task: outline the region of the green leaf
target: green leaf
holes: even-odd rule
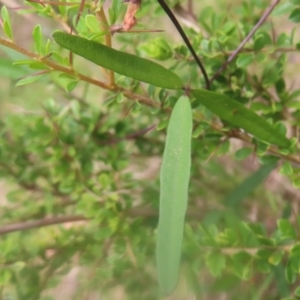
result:
[[[293,43],[291,43],[291,39],[290,36],[286,35],[288,34],[282,33],[278,36],[276,43],[276,45],[280,47],[281,46],[289,46]]]
[[[26,65],[32,69],[42,69],[42,70],[46,68],[44,64],[41,63],[34,60],[22,60],[18,61],[14,61],[13,64],[14,65]]]
[[[8,270],[5,270],[2,266],[2,269],[0,275],[0,286],[3,286],[7,285],[10,281],[12,276],[12,272]]]
[[[289,259],[285,268],[285,277],[287,281],[289,284],[293,284],[295,282],[297,275],[294,268],[293,263],[294,262],[293,259]]]
[[[277,225],[282,235],[281,238],[284,239],[296,239],[296,235],[295,228],[291,225],[289,221],[285,219],[281,219],[277,220]]]
[[[200,125],[199,124],[193,132],[192,136],[193,138],[197,138],[202,134],[205,132],[205,128],[202,126]]]
[[[276,6],[274,10],[273,10],[271,14],[272,16],[276,16],[287,15],[285,14],[290,13],[293,7],[293,5],[291,3],[287,2],[280,4]]]
[[[153,40],[151,40],[146,43],[141,44],[138,48],[143,51],[146,55],[152,58],[159,60],[166,60],[171,58],[172,56],[172,50],[168,43],[163,39],[161,38],[157,38]]]
[[[268,259],[268,262],[273,265],[276,266],[280,263],[284,254],[284,251],[278,251],[274,252]]]
[[[236,62],[237,67],[242,68],[244,68],[250,64],[254,61],[254,55],[252,54],[240,54],[238,57],[237,61]]]
[[[257,267],[260,272],[265,274],[269,274],[270,273],[271,265],[267,262],[263,260],[259,261],[258,260],[258,264]]]
[[[159,131],[162,130],[167,127],[169,121],[167,120],[161,120],[157,126],[156,125],[156,129]]]
[[[41,25],[36,25],[33,30],[32,34],[34,42],[34,48],[36,52],[37,53],[43,56],[46,54],[43,45],[43,37],[41,27]]]
[[[251,255],[246,252],[240,252],[235,254],[231,256],[231,258],[233,262],[233,267],[234,273],[242,279],[245,280],[249,279],[250,274],[251,270],[251,262],[252,258]]]
[[[110,25],[116,24],[115,23],[117,19],[120,14],[122,6],[122,1],[118,0],[112,0],[111,8],[109,9]]]
[[[131,110],[132,113],[135,114],[140,112],[141,110],[141,104],[137,101],[136,101]]]
[[[0,66],[1,64],[0,72],[0,76],[12,79],[18,79],[21,77],[22,77],[29,73],[28,72],[29,69],[23,66],[17,66],[13,65],[13,62],[7,59],[0,57]]]
[[[41,75],[37,75],[29,76],[25,78],[19,80],[16,84],[16,86],[26,85],[37,81],[46,75],[44,74],[39,74]]]
[[[72,81],[68,83],[65,88],[68,93],[69,93],[75,89],[78,83],[78,81]]]
[[[205,260],[206,263],[210,271],[214,277],[218,277],[221,276],[222,272],[222,271],[225,267],[226,263],[226,260],[224,254],[216,252],[212,252],[208,254]]]
[[[251,148],[244,148],[237,150],[235,154],[236,159],[241,160],[242,160],[248,157],[253,151],[253,149]]]
[[[170,294],[176,286],[178,276],[184,225],[184,221],[188,197],[188,187],[190,174],[191,158],[192,116],[191,106],[189,100],[186,96],[182,96],[177,102],[172,112],[167,132],[167,136],[160,176],[160,194],[159,221],[157,235],[157,258],[158,280],[162,291],[166,294]]]
[[[260,32],[259,32],[255,35],[254,50],[257,51],[258,51],[264,47],[269,44],[272,44],[272,40],[267,32],[263,31]]]
[[[6,7],[7,6],[3,6],[1,10],[1,14],[3,21],[3,29],[6,36],[12,40],[13,39],[12,28],[9,14]]]
[[[280,168],[280,174],[284,175],[289,176],[293,175],[293,169],[290,162],[285,161]]]
[[[151,61],[129,54],[111,48],[93,41],[88,40],[80,37],[61,32],[55,32],[53,35],[54,40],[61,46],[103,67],[123,75],[160,87],[172,89],[181,89],[183,86],[181,79],[174,73],[167,69]]]
[[[293,180],[293,186],[298,189],[299,187],[300,189],[300,178],[298,177],[294,179]]]
[[[100,31],[100,26],[99,22],[96,17],[97,16],[89,14],[85,16],[85,21],[88,28],[94,33],[99,33]]]
[[[286,86],[285,82],[283,78],[281,78],[276,82],[276,86],[275,84],[277,94],[281,94],[282,93],[286,90]]]
[[[295,8],[291,13],[289,17],[289,20],[293,22],[298,23],[300,22],[300,8]]]
[[[266,165],[262,166],[259,170],[254,173],[239,185],[226,197],[224,201],[227,205],[232,206],[237,206],[246,197],[258,186],[268,177],[270,173],[276,166],[276,164],[269,164],[271,165]]]
[[[279,158],[275,156],[271,155],[263,155],[263,156],[259,158],[259,162],[263,165],[277,164],[276,163],[278,162]],[[258,151],[257,150],[256,154],[259,155],[259,147],[258,149],[257,147]],[[263,149],[262,150],[263,152]],[[266,150],[267,152],[267,149]]]
[[[259,240],[260,244],[267,246],[274,246],[276,244],[274,239],[272,238],[264,237],[266,236],[257,235],[257,239]]]
[[[228,153],[230,150],[230,145],[231,145],[229,140],[226,140],[220,144],[216,151],[216,154],[219,156],[221,156]]]
[[[298,286],[295,290],[294,292],[295,296],[300,297],[300,286]]]
[[[225,96],[210,91],[204,90],[192,90],[191,92],[194,97],[203,105],[224,120],[235,126],[239,127],[245,130],[249,133],[262,140],[269,143],[277,145],[283,147],[289,147],[290,142],[285,136],[281,134],[271,125],[267,121],[261,117],[257,115],[252,111],[246,108],[240,103]]]
[[[292,257],[296,257],[300,258],[300,244],[296,244],[298,245],[293,246],[291,250],[290,251],[290,256]]]

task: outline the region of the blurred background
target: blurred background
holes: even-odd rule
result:
[[[40,71],[33,70],[24,62],[25,57],[16,51],[0,45],[0,177],[0,228],[12,224],[55,217],[72,216],[70,220],[60,224],[0,235],[0,299],[65,299],[162,299],[156,282],[154,262],[155,241],[154,237],[158,216],[158,177],[165,137],[163,131],[152,131],[135,139],[125,137],[166,120],[169,116],[150,107],[143,107],[122,97],[81,82],[74,89],[70,88],[71,79],[52,73],[30,84],[16,85],[19,80]],[[282,163],[267,155],[261,159],[254,154],[252,146],[238,139],[224,139],[219,133],[207,131],[205,139],[195,139],[193,146],[193,166],[190,190],[190,204],[187,215],[186,239],[184,244],[182,274],[175,294],[165,299],[205,299],[209,300],[258,299],[281,299],[290,295],[300,282],[296,275],[292,283],[287,282],[284,266],[286,261],[266,267],[265,272],[251,273],[257,266],[253,263],[246,274],[238,274],[228,257],[225,262],[211,251],[212,246],[204,243],[204,230],[199,226],[207,226],[211,235],[216,237],[226,227],[229,231],[239,227],[242,222],[248,222],[264,228],[262,235],[276,235],[278,218],[285,218],[296,225],[298,221],[300,194],[288,178],[278,171]],[[236,23],[238,40],[231,41],[232,48],[223,51],[233,51],[246,32],[240,23],[248,24],[252,28],[270,1],[173,1],[168,2],[199,52],[202,45],[209,44],[216,32],[203,25],[204,20],[213,24],[218,18]],[[180,56],[187,52],[180,37],[155,0],[144,1],[137,16],[140,28],[163,29],[164,33],[132,34],[117,34],[112,38],[115,48],[147,57],[150,53],[137,47],[155,37],[160,37],[171,45],[173,61],[159,62],[176,71],[185,79],[195,85],[200,76],[187,53],[184,58]],[[69,11],[70,20],[64,19],[65,9],[54,5],[51,9],[52,17],[36,5],[31,6],[32,13],[25,13],[29,6],[20,0],[0,0],[0,7],[6,6],[10,15],[15,43],[34,53],[32,32],[37,24],[41,25],[44,41],[50,39],[54,30],[67,30],[69,21],[76,17],[77,5]],[[289,1],[281,1],[280,7],[268,20],[265,29],[271,37],[285,34],[290,37],[295,26],[287,17],[291,9]],[[283,76],[286,88],[290,93],[299,91],[299,54],[286,45]],[[117,75],[117,83],[137,93],[163,98],[166,92],[149,88]],[[76,69],[92,78],[105,80],[107,73],[81,58],[75,58]],[[211,76],[215,68],[214,63],[224,62],[225,56],[216,53],[201,54]],[[234,243],[223,252],[231,258],[235,246],[251,253],[259,248],[254,242],[252,251],[246,242],[243,246]],[[249,77],[264,71],[256,61],[245,69]],[[252,88],[253,101],[262,102],[263,94]],[[121,23],[127,4],[121,3],[119,16],[116,23]],[[227,90],[243,89],[237,79]],[[270,112],[262,112],[275,119],[280,114],[279,110]],[[267,87],[269,95],[277,97],[274,85]],[[117,2],[105,1],[106,11]],[[287,124],[288,135],[293,135],[293,125]],[[294,30],[294,39],[299,41],[299,30]],[[51,49],[62,52],[57,46],[51,43]],[[279,99],[275,104],[271,101],[264,106],[275,107]],[[85,9],[82,19],[92,11]],[[166,94],[173,101],[176,94]],[[215,119],[204,111],[203,116]],[[253,15],[247,14],[253,8]],[[227,71],[234,73],[234,67]],[[24,61],[14,65],[14,61]],[[274,55],[275,62],[280,59]]]

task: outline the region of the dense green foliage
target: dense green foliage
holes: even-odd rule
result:
[[[184,28],[210,79],[211,91],[205,91],[205,81],[186,45],[169,25],[169,20],[156,0],[144,0],[136,16],[139,23],[130,33],[118,32],[111,35],[109,27],[121,23],[128,5],[118,0],[107,1],[103,10],[103,1],[85,1],[84,7],[62,0],[60,6],[21,1],[18,9],[1,5],[0,55],[0,175],[6,190],[5,200],[0,199],[0,298],[29,300],[72,299],[98,299],[101,295],[110,299],[164,299],[157,278],[155,249],[160,206],[159,199],[174,193],[180,204],[173,209],[182,209],[180,221],[164,212],[167,217],[161,241],[170,234],[184,232],[179,281],[171,299],[242,299],[300,299],[300,220],[298,207],[300,180],[298,135],[300,84],[298,77],[300,41],[299,34],[300,4],[298,0],[275,2],[251,0],[237,1],[231,6],[225,1],[167,1]],[[162,159],[172,152],[165,141],[171,139],[171,145],[184,145],[183,155],[188,158],[191,124],[181,123],[182,111],[172,111],[178,101],[189,98],[193,117],[191,153],[191,170],[176,175],[173,168],[162,168],[160,187],[159,174]],[[77,277],[72,279],[72,296],[62,296],[52,290],[58,286],[66,287],[64,279],[76,269]],[[172,268],[159,271],[172,290],[178,266],[174,265],[173,278],[164,277]],[[176,191],[184,194],[189,178],[188,203],[185,223],[183,224],[185,201]],[[171,235],[168,246],[182,247]],[[66,35],[53,32],[72,29],[75,36]],[[251,32],[266,11],[265,21]],[[244,46],[234,53],[248,34],[249,38]],[[26,41],[22,40],[21,28],[28,35]],[[187,137],[181,130],[186,124]],[[80,55],[70,55],[66,48]],[[170,188],[164,186],[164,178],[168,181]],[[167,246],[163,256],[167,257],[169,250]],[[166,32],[150,32],[161,28]],[[170,115],[172,121],[166,133]],[[116,290],[121,290],[121,295],[115,296]],[[106,56],[99,55],[99,48]]]

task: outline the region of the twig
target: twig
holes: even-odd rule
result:
[[[219,250],[224,254],[229,255],[233,255],[240,252],[245,252],[253,256],[253,255],[257,254],[258,251],[263,250],[272,250],[276,251],[281,250],[287,253],[288,253],[292,250],[291,249],[300,244],[298,243],[291,243],[293,244],[286,245],[282,245],[268,246],[262,245],[258,247],[211,247],[201,246],[201,250],[208,251],[214,251],[218,249]]]
[[[113,34],[121,30],[128,31],[132,28],[137,24],[137,20],[135,16],[140,7],[141,3],[141,0],[126,0],[122,2],[128,2],[129,4],[127,8],[127,10],[123,20],[123,23],[121,24],[111,26],[110,30],[112,35]]]
[[[185,26],[191,28],[198,33],[202,32],[203,34],[203,29],[201,28],[200,27],[197,20],[193,14],[192,14],[188,11],[184,9],[180,3],[177,3],[173,8],[173,10],[175,14]]]
[[[110,91],[122,92],[126,97],[130,99],[137,100],[141,103],[154,108],[160,108],[160,104],[158,102],[151,99],[147,97],[132,93],[131,91],[119,86],[111,86],[103,82],[99,81],[77,72],[75,70],[61,66],[47,59],[44,59],[38,55],[34,53],[30,52],[23,48],[17,45],[10,41],[0,38],[0,45],[7,47],[25,55],[26,56],[38,61],[40,61],[46,65],[52,68],[53,70],[62,72],[78,78],[83,81],[94,85]]]
[[[258,28],[262,25],[273,10],[275,7],[280,1],[281,0],[275,0],[269,7],[265,12],[257,23],[246,37],[238,47],[230,56],[228,59],[212,77],[210,80],[210,84],[223,72],[231,61],[235,58],[245,45],[250,39],[254,34]]]
[[[129,30],[119,29],[116,31],[113,30],[113,26],[111,29],[111,32],[116,33],[130,33],[128,34],[133,33],[153,33],[164,32],[164,30],[158,29],[138,29],[127,31]]]
[[[189,13],[192,15],[193,13],[193,0],[188,0],[188,4],[187,8]]]
[[[99,11],[96,11],[96,16],[100,22],[100,26],[103,31],[107,31],[107,33],[105,35],[105,45],[111,48],[112,46],[112,37],[110,31],[108,31],[109,25],[104,11],[102,6]],[[115,85],[115,81],[114,72],[110,70],[109,73],[109,82],[110,86],[114,86]]]
[[[42,227],[51,225],[55,225],[64,223],[73,222],[84,221],[88,220],[87,218],[81,215],[75,215],[73,216],[66,216],[54,217],[45,219],[30,221],[12,224],[6,225],[0,228],[0,235],[4,235],[13,232],[18,231],[22,231],[30,229]]]
[[[26,1],[31,2],[41,4],[58,5],[63,6],[70,6],[79,5],[82,3],[78,2],[66,2],[50,1],[34,0],[28,0]]]
[[[85,4],[86,0],[81,0],[80,5],[77,16],[76,17],[75,25],[77,26],[80,19],[85,6]]]
[[[122,141],[127,140],[135,139],[144,135],[155,128],[156,126],[157,125],[153,125],[135,132],[128,135],[124,137],[120,138],[111,139],[107,141],[104,141],[98,144],[105,145],[110,145],[118,143]]]
[[[210,83],[205,69],[195,51],[185,33],[178,21],[168,6],[164,1],[165,0],[157,0],[172,22],[181,36],[188,48],[193,56],[203,75],[206,83],[206,88],[209,89],[210,89]]]
[[[48,226],[61,224],[71,222],[89,221],[90,220],[82,215],[74,215],[72,216],[63,216],[47,218],[32,221],[28,221],[10,224],[0,227],[0,235],[8,234],[12,232],[21,231]],[[145,218],[158,217],[158,211],[149,208],[137,207],[133,207],[133,208],[126,210],[121,214],[126,217],[136,218],[139,217]],[[203,217],[203,212],[192,209],[188,209],[187,213],[187,217],[199,219],[199,218]]]
[[[230,138],[235,138],[243,141],[249,144],[253,144],[253,140],[252,142],[253,137],[244,132],[238,131],[237,130],[225,131],[224,130],[222,126],[215,123],[213,123],[212,125],[211,123],[211,128],[222,133],[226,135]],[[285,155],[280,153],[278,148],[274,146],[270,146],[267,150],[268,152],[285,159],[298,164],[300,165],[300,157],[296,155],[291,154]]]

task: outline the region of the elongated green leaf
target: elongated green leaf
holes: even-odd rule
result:
[[[172,89],[179,89],[183,87],[183,84],[181,80],[176,74],[153,62],[127,53],[116,50],[99,43],[76,36],[61,32],[55,32],[53,35],[54,40],[61,46],[107,69],[109,69],[123,75],[160,87]]]
[[[115,23],[117,19],[120,14],[122,7],[122,2],[118,0],[112,0],[111,8],[109,9],[110,25],[116,24]]]
[[[28,72],[29,69],[24,66],[14,66],[12,62],[10,60],[0,57],[0,66],[1,64],[0,72],[0,76],[12,79],[18,79],[23,76],[24,76],[29,73]]]
[[[43,42],[43,38],[41,26],[40,24],[39,24],[35,26],[32,33],[34,42],[34,48],[36,52],[37,53],[41,55],[45,55],[46,54],[44,50]]]
[[[252,111],[246,108],[240,103],[225,96],[212,92],[204,90],[192,90],[191,92],[194,97],[203,105],[217,115],[223,120],[228,122],[231,124],[243,129],[249,133],[262,140],[271,144],[277,145],[283,147],[289,147],[290,141],[283,135],[271,125],[267,122],[261,117],[256,114]]]
[[[4,32],[8,38],[13,39],[12,29],[10,17],[8,12],[6,6],[3,6],[1,10],[1,16],[3,20],[3,28]]]
[[[295,8],[292,12],[289,17],[289,20],[293,22],[298,23],[300,22],[300,8]]]
[[[46,75],[44,74],[39,74],[41,75],[36,75],[27,77],[19,80],[16,84],[16,86],[19,86],[29,84],[37,81]]]
[[[257,171],[247,178],[239,185],[226,197],[224,201],[226,205],[231,206],[235,206],[239,205],[242,200],[246,197],[258,186],[267,178],[271,171],[275,168],[277,164],[272,163],[274,164],[265,165],[263,166]]]
[[[191,152],[192,118],[191,108],[189,100],[186,96],[182,96],[177,102],[172,112],[167,131],[167,138],[165,147],[160,175],[160,197],[159,220],[157,236],[157,260],[158,278],[162,291],[166,294],[170,294],[176,286],[178,276],[181,252],[185,214],[187,205],[189,176],[190,178]]]

